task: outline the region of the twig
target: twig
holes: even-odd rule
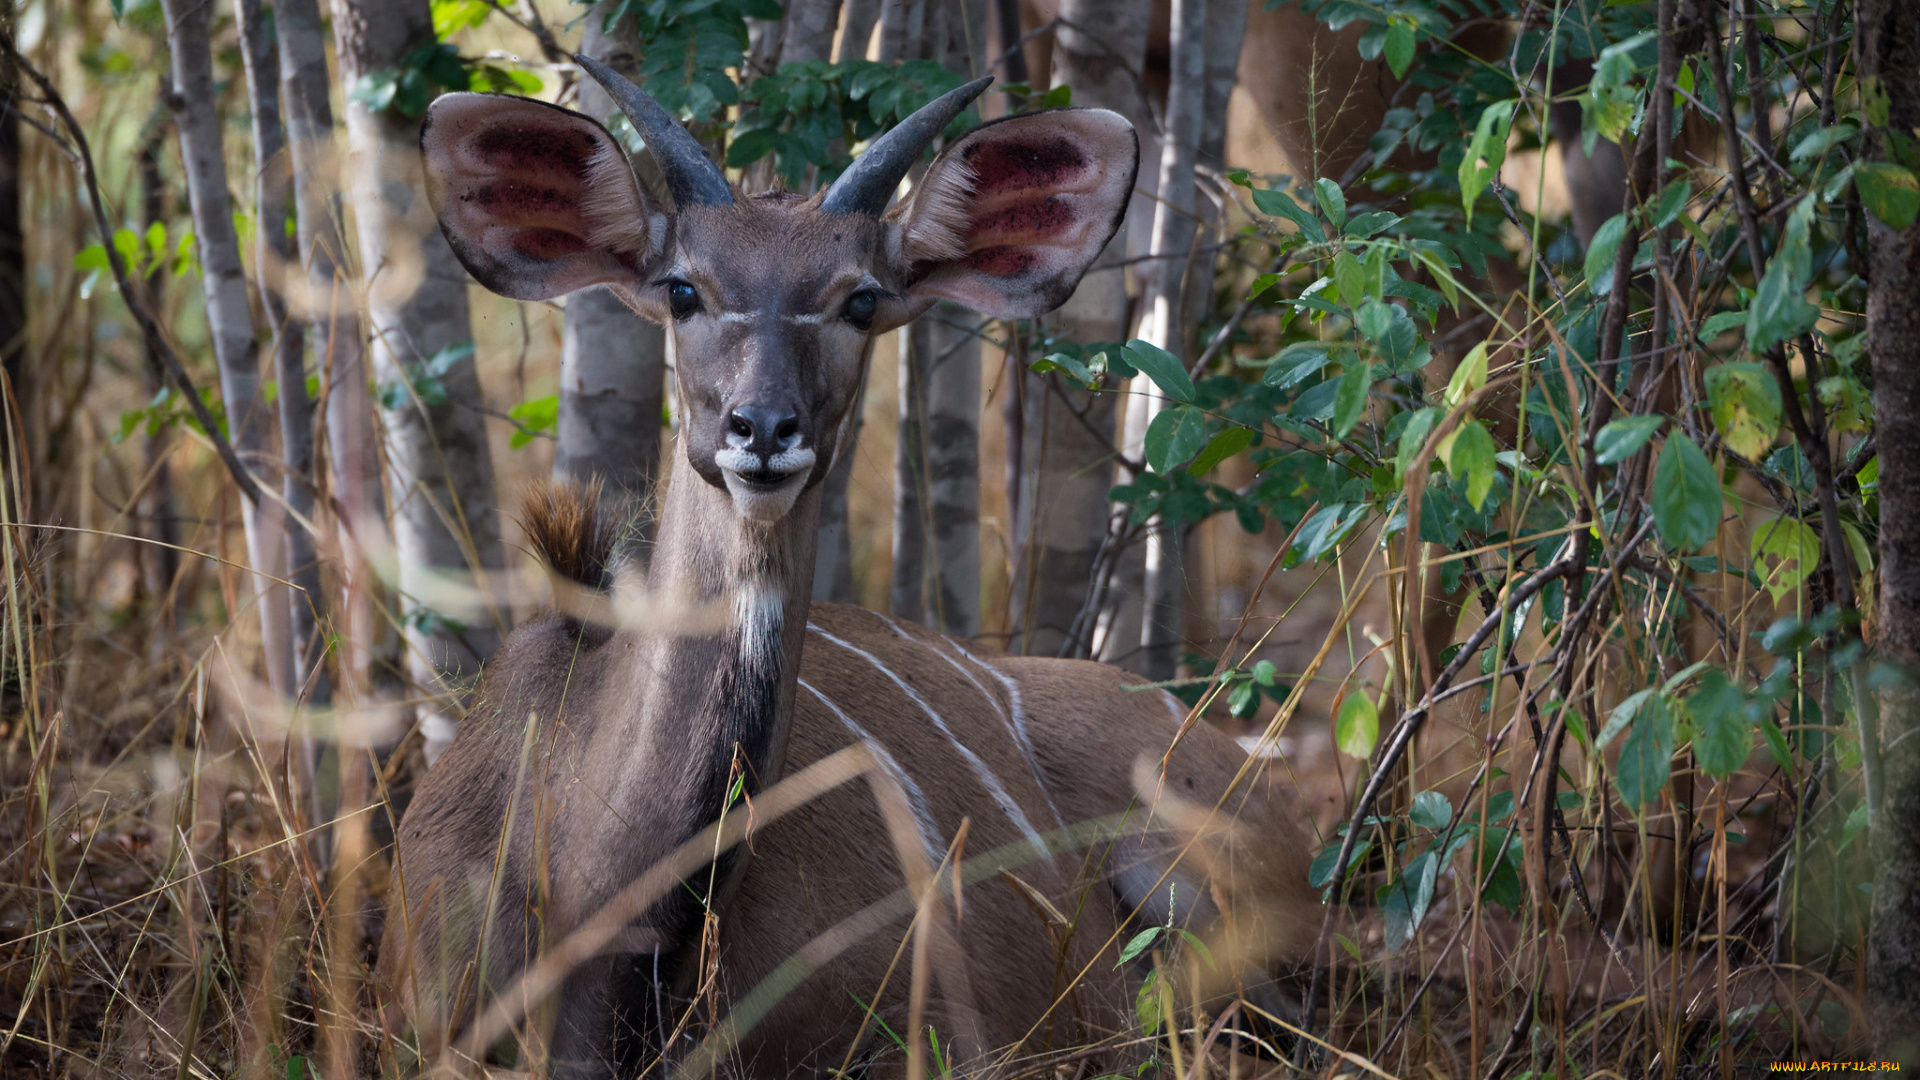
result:
[[[1215,334],[1204,351],[1192,366],[1189,373],[1190,377],[1198,377],[1225,347],[1232,335],[1256,302],[1258,294],[1251,294],[1241,301],[1229,318]],[[1291,257],[1292,252],[1283,252],[1274,259],[1267,272],[1276,274],[1281,272]]]
[[[1350,815],[1329,887],[1335,897],[1344,882],[1355,844],[1369,811],[1432,708],[1435,695],[1442,693],[1504,620],[1512,608],[1535,595],[1549,583],[1571,572],[1577,566],[1570,557],[1556,561],[1512,589],[1496,611],[1480,624],[1439,675],[1418,704],[1402,716],[1374,766],[1366,786]],[[1324,960],[1330,944],[1336,903],[1326,907],[1313,956],[1313,973],[1305,1002],[1309,1020],[1318,999],[1328,965]]]
[[[96,226],[119,293],[141,329],[147,347],[162,360],[237,486],[250,503],[259,504],[264,497],[254,477],[244,466],[208,408],[154,315],[139,301],[124,260],[113,242],[113,231],[107,217],[90,146],[84,131],[50,81],[17,51],[10,36],[4,42],[12,61],[41,91],[43,103],[55,113],[75,144],[68,151],[80,165]]]

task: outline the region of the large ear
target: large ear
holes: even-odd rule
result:
[[[1138,141],[1131,124],[1117,113],[1099,109],[1062,109],[982,124],[948,147],[932,164],[909,202],[892,215],[897,258],[913,300],[950,299],[993,317],[1034,318],[1057,307],[1071,295],[1084,273],[1118,229],[1126,211],[1138,167]]]
[[[470,273],[490,290],[520,300],[545,300],[598,283],[629,294],[662,239],[666,219],[649,216],[624,153],[602,125],[573,111],[529,99],[479,93],[452,93],[434,100],[420,134],[429,197],[452,249]]]

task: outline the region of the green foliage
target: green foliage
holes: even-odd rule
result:
[[[1685,434],[1675,433],[1669,437],[1656,469],[1652,508],[1660,537],[1670,548],[1683,551],[1698,549],[1709,543],[1718,531],[1722,510],[1718,475],[1697,444]]]
[[[421,408],[435,408],[448,402],[448,392],[442,379],[460,364],[469,361],[475,353],[475,344],[468,342],[446,347],[425,360],[409,362],[405,368],[405,381],[395,380],[383,381],[376,387],[376,398],[383,409],[391,411],[407,407],[416,400]]]

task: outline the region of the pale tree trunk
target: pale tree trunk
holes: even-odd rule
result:
[[[641,317],[605,289],[592,289],[569,297],[564,320],[555,475],[584,481],[600,477],[605,506],[631,523],[621,546],[629,556],[643,559],[652,516],[640,512],[653,487],[660,454],[666,344],[664,328]],[[638,68],[630,20],[623,20],[610,36],[597,9],[583,22],[582,51],[633,78]],[[604,123],[618,110],[595,80],[581,79],[577,109]]]
[[[1053,387],[1023,372],[1022,481],[1014,527],[1018,554],[1012,576],[1010,620],[1013,651],[1041,655],[1087,656],[1090,634],[1070,635],[1092,583],[1093,569],[1107,531],[1115,396],[1078,391],[1061,382]],[[1053,56],[1052,83],[1071,85],[1075,105],[1107,108],[1126,116],[1141,133],[1150,129],[1137,75],[1143,69],[1152,4],[1146,0],[1063,0]],[[1128,232],[1123,226],[1082,281],[1076,293],[1048,321],[1057,332],[1082,343],[1119,342],[1127,336],[1129,307],[1124,266]],[[1152,202],[1136,197],[1129,213],[1150,212]]]
[[[928,362],[923,381],[928,542],[925,549],[933,562],[932,572],[926,575],[925,622],[942,632],[970,637],[980,633],[979,434],[981,399],[981,359],[976,317],[960,305],[941,303],[920,320],[929,326]],[[986,0],[949,0],[939,5],[934,44],[944,66],[968,78],[977,77],[986,68]]]
[[[980,633],[981,609],[979,427],[981,404],[981,349],[975,326],[978,318],[961,306],[942,303],[920,321],[930,323],[930,369],[926,372],[924,426],[929,503],[930,551],[936,565],[927,577],[926,622],[939,631],[969,638]]]
[[[1868,1014],[1876,1057],[1910,1064],[1920,1060],[1920,828],[1920,614],[1920,223],[1899,231],[1869,219],[1870,266],[1867,326],[1874,379],[1873,402],[1880,457],[1880,595],[1874,620],[1881,656],[1905,668],[1905,678],[1881,694],[1882,722],[1878,733],[1867,719],[1862,731],[1874,876],[1866,964]],[[1886,161],[1892,157],[1886,134],[1920,128],[1920,23],[1901,0],[1861,0],[1858,9],[1860,75],[1865,86],[1878,85],[1888,108],[1885,128],[1869,128],[1869,155]],[[1855,705],[1870,715],[1864,699]]]
[[[925,453],[923,428],[925,381],[931,345],[931,330],[924,318],[900,328],[896,334],[898,382],[889,610],[897,617],[917,621],[925,617],[923,582],[926,574],[924,477]],[[927,0],[881,0],[877,62],[888,64],[927,57],[930,45],[926,31]],[[909,184],[918,184],[922,169],[916,165],[909,178]]]
[[[210,5],[198,0],[163,0],[169,33],[173,103],[201,267],[207,319],[217,364],[231,443],[251,472],[271,454],[270,414],[260,394],[257,345],[228,188],[209,41]],[[252,573],[244,581],[259,610],[267,682],[276,695],[287,695],[293,690],[288,593],[276,580],[285,576],[281,552],[285,514],[270,499],[255,503],[243,499],[243,522]]]
[[[1170,75],[1166,117],[1167,132],[1159,161],[1158,196],[1149,258],[1141,275],[1145,281],[1139,337],[1180,357],[1184,352],[1183,286],[1195,239],[1195,168],[1206,100],[1206,28],[1208,0],[1173,0],[1170,42]],[[1149,525],[1146,547],[1143,615],[1138,670],[1151,680],[1172,679],[1182,639],[1183,527],[1155,518]],[[1132,379],[1128,411],[1128,455],[1139,456],[1147,426],[1172,403],[1144,374]]]
[[[905,60],[924,58],[927,53],[928,4],[942,0],[882,0],[879,17],[880,35],[877,58],[880,63],[893,63]]]
[[[336,673],[351,686],[361,686],[372,636],[371,591],[347,533],[361,521],[371,522],[378,506],[376,461],[371,452],[371,403],[367,392],[358,303],[347,285],[348,261],[339,195],[340,176],[323,27],[316,0],[278,0],[274,9],[288,150],[291,161],[299,268],[289,268],[288,294],[304,279],[299,313],[309,329],[318,372],[325,388],[327,445],[332,469],[331,490],[342,517],[339,535],[345,556],[339,564],[342,603]],[[314,448],[314,407],[306,392],[303,365],[283,352],[279,372],[282,452],[287,472],[284,493],[293,510],[313,522],[319,475]],[[302,534],[289,547],[289,564],[306,597],[296,596],[293,618],[301,683],[313,685],[312,700],[325,702],[331,695],[322,670],[327,651],[321,628],[325,622],[314,536]]]
[[[831,60],[835,33],[841,14],[841,0],[792,0],[786,5],[785,34],[779,57],[781,63]]]
[[[865,59],[872,40],[873,32],[880,18],[881,0],[846,0],[838,47],[834,59],[839,62],[851,60]]]
[[[978,435],[980,400],[980,354],[970,315],[960,306],[944,302],[900,333],[899,428],[896,442],[893,570],[890,608],[898,616],[920,620],[945,632],[971,637],[979,632],[980,607]],[[950,0],[925,13],[925,51],[959,74],[971,75],[985,67],[985,0]],[[899,12],[895,18],[911,20],[911,13]]]
[[[465,271],[446,244],[427,199],[418,146],[420,121],[391,110],[377,113],[350,99],[347,108],[349,166],[370,329],[369,351],[374,377],[381,386],[400,392],[397,407],[382,409],[397,582],[411,679],[424,689],[457,691],[466,688],[500,640],[501,627],[491,614],[461,626],[436,613],[424,597],[434,576],[474,574],[483,582],[502,565],[493,477],[482,419],[480,386],[472,358],[462,360],[438,376],[445,397],[436,403],[410,388],[421,365],[448,349],[472,344]],[[434,41],[426,0],[339,0],[333,18],[342,83],[353,88],[364,75],[396,66],[404,55]],[[435,709],[421,718],[431,755],[453,737],[453,718]]]
[[[924,586],[927,569],[926,489],[925,386],[932,347],[931,313],[897,330],[897,417],[894,471],[891,572],[888,609],[897,618],[919,621],[925,617]]]
[[[290,309],[285,291],[297,270],[297,241],[277,224],[286,222],[293,203],[292,160],[282,119],[278,49],[259,0],[235,0],[248,81],[254,147],[258,278],[262,305],[272,335],[280,433],[283,499],[302,517],[312,522],[311,472],[312,408],[304,380],[305,325]],[[313,536],[300,522],[288,520],[285,527],[284,554],[287,577],[296,587],[289,597],[290,654],[293,694],[325,700],[327,687],[314,671],[320,656],[315,628],[317,611],[323,603]]]

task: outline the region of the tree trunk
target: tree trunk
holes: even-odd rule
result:
[[[420,121],[391,110],[376,112],[350,98],[346,109],[350,172],[370,326],[372,374],[387,398],[382,408],[398,586],[410,677],[428,690],[465,690],[499,642],[502,628],[493,617],[464,626],[434,611],[424,595],[433,576],[471,572],[482,578],[502,566],[493,477],[482,419],[480,385],[471,355],[425,375],[426,364],[472,343],[465,272],[445,242],[426,197],[418,146]],[[351,89],[368,73],[396,67],[407,53],[434,42],[426,0],[339,0],[333,18],[342,83]],[[422,728],[434,752],[453,737],[454,720],[437,710],[422,717]]]
[[[926,545],[928,512],[925,421],[926,407],[926,382],[932,347],[932,318],[930,313],[896,331],[898,353],[897,418],[895,450],[891,572],[888,609],[896,618],[919,621],[925,618],[924,586],[928,570]]]
[[[880,31],[878,62],[885,64],[897,63],[904,60],[924,58],[927,54],[928,0],[882,0],[879,17]]]
[[[564,321],[555,475],[585,481],[599,476],[606,506],[633,523],[621,545],[628,555],[643,559],[650,532],[650,515],[638,513],[652,490],[660,455],[666,348],[664,328],[640,317],[606,289],[591,289],[569,298]],[[630,19],[621,21],[612,35],[605,33],[597,10],[583,24],[582,51],[633,78],[638,73]],[[595,80],[581,79],[577,109],[603,123],[618,110]]]
[[[0,13],[0,33],[10,45],[0,53],[0,366],[16,404],[15,414],[22,419],[35,415],[28,401],[22,400],[29,390],[25,364],[27,341],[27,302],[20,176],[21,159],[20,120],[16,106],[17,80],[11,64],[12,15]],[[15,425],[11,439],[0,445],[0,461],[12,466],[20,463],[31,469],[33,461],[15,462],[16,450],[30,450],[35,440]],[[15,507],[17,516],[24,509]],[[30,520],[20,515],[16,520]]]
[[[1880,653],[1910,673],[1881,695],[1881,731],[1863,720],[1862,743],[1868,774],[1869,821],[1874,871],[1866,976],[1869,1018],[1876,1057],[1911,1064],[1920,1059],[1920,817],[1920,693],[1912,673],[1920,670],[1920,223],[1898,231],[1869,218],[1870,268],[1867,327],[1874,380],[1873,403],[1880,458],[1880,597],[1874,620]],[[1884,127],[1869,127],[1869,156],[1891,160],[1890,132],[1912,132],[1920,123],[1920,23],[1902,0],[1860,0],[1857,41],[1863,86],[1878,86],[1888,109]],[[1884,746],[1876,785],[1874,760]]]
[[[929,324],[929,366],[923,382],[927,401],[924,420],[931,542],[927,547],[936,564],[928,579],[926,623],[941,632],[969,638],[980,633],[981,609],[979,426],[981,407],[981,350],[975,327],[979,317],[961,306],[942,303],[920,320]]]
[[[152,643],[154,656],[172,653],[178,631],[179,597],[174,587],[180,571],[178,522],[169,459],[176,434],[163,426],[146,440],[145,467],[150,478],[141,505],[148,536],[158,543],[146,546],[141,559],[159,630]],[[167,220],[166,189],[159,168],[169,114],[162,102],[151,113],[135,160],[141,198],[143,231]],[[171,385],[162,359],[151,342],[142,341],[150,397]],[[151,311],[165,311],[165,269],[154,266],[140,281]]]
[[[162,0],[169,30],[173,103],[200,261],[208,326],[218,367],[227,425],[234,448],[251,470],[271,454],[270,415],[259,389],[257,344],[228,188],[209,41],[210,5],[192,0]],[[283,511],[272,501],[243,502],[243,522],[252,574],[246,584],[260,610],[262,643],[268,683],[278,695],[293,692],[288,593],[276,580],[283,578]]]
[[[306,483],[311,474],[312,409],[304,378],[305,327],[290,309],[285,291],[298,259],[297,241],[282,227],[265,227],[267,223],[284,223],[293,207],[293,176],[281,106],[281,66],[276,44],[259,0],[235,0],[248,81],[254,148],[256,202],[258,279],[262,305],[272,335],[283,470],[283,499],[310,522],[312,497]],[[317,610],[324,605],[312,534],[299,522],[285,521],[284,560],[295,589],[289,596],[290,658],[293,693],[324,697],[326,688],[313,674],[321,656],[315,631]]]
[[[1157,203],[1148,258],[1139,272],[1144,284],[1140,338],[1184,358],[1184,285],[1195,242],[1195,170],[1207,96],[1207,0],[1173,0],[1170,46],[1170,75],[1166,113],[1167,129],[1158,166]],[[1149,525],[1146,548],[1140,652],[1136,667],[1145,677],[1157,681],[1173,678],[1182,639],[1183,525],[1155,518]],[[1142,453],[1145,433],[1155,417],[1174,404],[1143,374],[1131,380],[1127,417],[1127,452],[1136,458]]]
[[[840,20],[841,0],[792,0],[786,5],[785,36],[779,59],[783,63],[831,60],[835,33]]]
[[[1113,451],[1114,394],[1089,394],[1060,384],[1050,389],[1043,380],[1023,374],[1023,478],[1014,525],[1019,555],[1012,576],[1010,621],[1013,651],[1041,655],[1088,655],[1090,634],[1069,635],[1085,600],[1108,523],[1109,462]],[[1144,65],[1152,4],[1146,0],[1064,0],[1053,58],[1052,83],[1071,85],[1076,105],[1109,108],[1127,117],[1139,131],[1149,130],[1138,76]],[[1053,330],[1086,344],[1121,341],[1128,330],[1128,299],[1124,269],[1127,229],[1122,228],[1064,306],[1048,318]],[[1133,214],[1152,204],[1136,196]]]
[[[378,503],[376,461],[369,452],[371,404],[367,393],[358,307],[346,284],[348,262],[339,195],[339,167],[322,22],[316,0],[278,0],[273,14],[279,49],[283,109],[292,171],[298,254],[304,273],[304,304],[298,313],[310,329],[319,374],[326,387],[326,423],[334,499],[344,519],[339,535],[347,558],[341,560],[342,632],[336,671],[347,683],[360,686],[373,629],[365,569],[354,561],[348,530],[357,522],[370,519]],[[283,490],[291,508],[312,522],[319,476],[314,455],[314,407],[306,392],[304,366],[282,352],[279,402],[286,480]],[[324,609],[314,538],[303,533],[288,546],[294,582],[306,591],[304,599],[296,594],[293,620],[302,684],[313,684],[312,700],[327,701],[331,688],[313,671],[322,666],[327,650],[320,629]]]
[[[979,632],[979,539],[978,434],[980,403],[979,349],[968,311],[944,302],[900,332],[899,424],[896,445],[893,567],[890,608],[896,616],[919,620],[943,631],[969,637]],[[985,0],[951,0],[922,13],[924,39],[919,49],[907,48],[900,59],[929,56],[960,75],[971,75],[985,67]],[[913,13],[889,6],[886,16],[911,23]]]
[[[841,32],[835,58],[837,62],[866,59],[874,30],[880,18],[881,0],[846,0]]]

